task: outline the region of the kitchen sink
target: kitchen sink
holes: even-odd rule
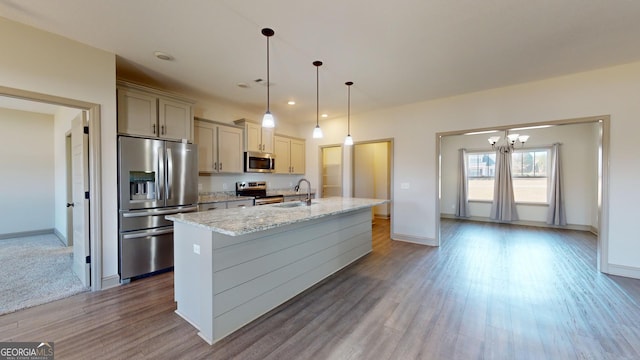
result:
[[[307,206],[305,202],[301,201],[297,201],[295,202],[288,202],[275,205],[274,206],[274,207],[285,208],[302,207],[306,207]],[[312,205],[314,204],[313,202]]]

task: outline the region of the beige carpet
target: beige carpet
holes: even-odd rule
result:
[[[72,248],[64,246],[54,234],[0,240],[0,315],[67,297],[87,290],[72,271]]]

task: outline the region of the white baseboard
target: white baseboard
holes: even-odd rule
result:
[[[106,289],[115,287],[120,286],[120,277],[117,275],[110,275],[112,276],[104,277],[102,279],[102,288],[99,290],[104,290]]]
[[[608,269],[607,274],[637,279],[640,279],[640,268],[633,267],[627,266],[622,265],[608,264]]]
[[[593,233],[597,235],[597,229],[589,225],[569,224],[565,226],[550,225],[544,222],[534,221],[518,220],[520,221],[503,222],[495,220],[485,217],[479,217],[475,216],[469,217],[458,217],[452,214],[441,213],[440,216],[441,218],[462,220],[481,222],[502,223],[514,225],[530,226],[535,227],[555,228],[573,230],[583,231],[587,231]]]
[[[429,238],[425,237],[421,237],[410,235],[393,233],[390,238],[393,240],[406,242],[430,246],[438,246],[438,243],[436,239]]]
[[[53,229],[53,231],[57,238],[66,246],[68,246],[67,238],[57,229]]]
[[[0,234],[0,240],[5,239],[16,238],[34,236],[41,235],[50,234],[54,233],[54,229],[50,228],[52,229],[45,229],[29,231],[19,232]]]

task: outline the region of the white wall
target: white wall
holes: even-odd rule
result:
[[[0,126],[3,132],[2,147],[0,158],[0,167],[1,171],[0,182],[0,235],[36,231],[51,231],[54,226],[54,178],[53,129],[54,125],[53,116],[44,114],[0,108]]]
[[[531,135],[525,147],[530,148],[549,146],[554,143],[561,143],[560,149],[567,220],[569,225],[580,225],[597,228],[597,222],[593,222],[592,216],[594,211],[597,212],[597,154],[598,142],[593,135],[599,125],[595,122],[585,124],[575,124],[528,130],[516,131],[516,133]],[[442,214],[454,215],[457,195],[458,163],[458,149],[463,148],[470,150],[491,151],[491,147],[488,143],[487,138],[493,135],[501,135],[501,142],[504,142],[504,132],[492,134],[443,136],[441,144],[442,167],[441,171],[442,185],[442,196],[440,210]],[[536,205],[518,204],[517,209],[520,220],[532,222],[546,222],[547,206]],[[486,202],[470,202],[469,210],[472,217],[489,217],[491,204]]]
[[[2,18],[0,18],[0,44],[2,44],[2,55],[0,59],[0,85],[8,87],[100,104],[101,109],[102,197],[102,225],[103,279],[117,274],[117,249],[118,245],[117,228],[116,121],[115,55],[62,37]]]
[[[427,243],[436,237],[437,207],[436,150],[435,145],[437,133],[450,131],[575,118],[607,114],[611,116],[609,223],[609,271],[619,273],[626,271],[640,278],[640,243],[637,239],[635,223],[637,215],[635,208],[640,201],[640,193],[637,189],[637,180],[640,176],[637,155],[627,150],[640,132],[640,74],[640,62],[554,78],[546,80],[380,110],[363,114],[357,114],[357,104],[352,104],[351,133],[356,141],[394,138],[394,157],[393,222],[392,235],[396,238],[407,238]],[[323,128],[326,137],[320,141],[307,141],[307,171],[310,179],[319,179],[317,152],[312,149],[321,144],[341,143],[345,135],[346,118],[324,121]],[[400,189],[402,183],[408,184],[410,189]],[[350,156],[345,151],[345,161]]]

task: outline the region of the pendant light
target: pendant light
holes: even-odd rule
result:
[[[352,84],[353,86],[353,82],[349,81],[344,84],[348,86],[348,134],[345,140],[344,144],[345,146],[349,146],[353,145],[353,139],[350,134],[350,88]]]
[[[313,138],[317,139],[322,138],[323,138],[323,133],[320,127],[319,126],[319,68],[323,63],[320,61],[314,61],[313,64],[316,68],[316,126],[313,131]]]
[[[273,116],[270,111],[270,95],[269,90],[270,86],[269,67],[269,38],[275,34],[274,30],[267,28],[263,28],[261,32],[267,39],[267,108],[266,112],[263,117],[262,123],[262,127],[269,128],[275,128],[275,121]]]

